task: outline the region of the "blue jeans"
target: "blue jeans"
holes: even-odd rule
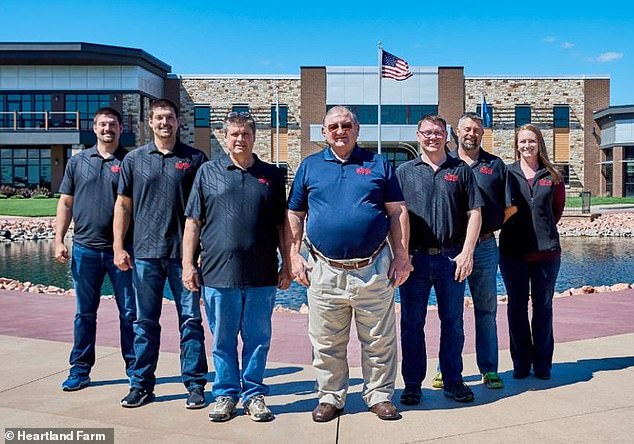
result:
[[[462,351],[464,343],[463,316],[463,305],[465,282],[460,283],[453,278],[456,267],[453,258],[460,252],[456,249],[441,255],[430,256],[417,253],[413,255],[412,262],[414,269],[407,281],[400,287],[401,313],[402,374],[406,386],[411,385],[420,387],[425,377],[427,368],[424,327],[430,291],[433,285],[436,292],[441,329],[439,359],[444,382],[448,384],[462,381]]]
[[[552,366],[552,359],[554,348],[553,323],[553,311],[552,306],[555,283],[559,270],[561,260],[560,256],[536,261],[528,261],[521,257],[513,257],[502,255],[500,259],[500,268],[508,294],[508,319],[510,338],[510,350],[514,369],[522,372],[530,371],[531,365],[536,373],[549,374]],[[529,324],[528,302],[530,297],[532,304],[532,318]]]
[[[161,326],[159,320],[163,303],[163,291],[166,278],[174,297],[178,317],[180,336],[180,356],[182,380],[188,391],[205,386],[206,382],[207,366],[204,344],[204,333],[200,308],[200,293],[186,290],[182,284],[182,267],[180,259],[144,259],[134,258],[134,282],[136,290],[137,318],[134,324],[135,339],[134,347],[137,359],[131,382],[132,387],[153,391],[156,381],[155,372],[159,356]]]
[[[69,361],[71,366],[70,375],[81,377],[88,376],[95,360],[96,322],[101,293],[101,286],[107,273],[113,285],[115,298],[119,313],[121,351],[126,367],[126,373],[130,378],[135,361],[133,324],[136,314],[134,291],[132,284],[132,271],[122,272],[113,263],[113,250],[91,248],[75,243],[72,248],[71,269],[75,291],[77,308],[74,320],[74,342]]]
[[[210,319],[210,328],[214,336],[213,357],[215,376],[212,391],[214,397],[229,396],[235,400],[242,398],[243,402],[256,395],[268,395],[268,386],[263,383],[264,374],[271,337],[271,318],[276,296],[276,286],[265,287],[225,288],[204,287],[203,295],[208,311],[214,313],[215,325]],[[238,333],[243,341],[242,353],[242,372],[239,368],[238,355]]]
[[[498,371],[498,344],[496,319],[497,309],[497,271],[499,259],[499,254],[495,237],[477,243],[474,253],[473,271],[468,278],[468,282],[474,305],[476,336],[476,355],[478,368],[481,374]]]

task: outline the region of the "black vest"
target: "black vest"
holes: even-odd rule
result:
[[[531,188],[521,169],[519,161],[508,165],[509,179],[511,187],[513,205],[517,206],[518,211],[502,227],[500,235],[500,252],[508,256],[522,256],[537,252],[560,251],[559,236],[553,211],[553,200],[555,192],[555,182],[549,171],[544,168],[539,169],[536,174]]]

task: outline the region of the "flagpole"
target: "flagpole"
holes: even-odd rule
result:
[[[485,117],[484,114],[484,95],[482,91],[481,94],[481,111],[480,116],[484,124]]]
[[[379,40],[378,45],[378,96],[377,119],[377,142],[378,154],[382,154],[381,133],[381,106],[382,66],[382,61],[383,51],[382,44]]]

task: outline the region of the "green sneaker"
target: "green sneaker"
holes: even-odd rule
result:
[[[444,386],[441,372],[438,372],[433,379],[432,383],[432,387],[436,389],[442,389]]]
[[[481,376],[483,381],[487,388],[492,389],[500,389],[504,387],[504,384],[502,380],[496,372],[488,372]]]

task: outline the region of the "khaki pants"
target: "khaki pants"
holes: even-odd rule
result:
[[[320,260],[313,262],[313,269],[310,276],[311,284],[308,291],[309,313],[309,335],[314,351],[313,365],[316,373],[319,401],[332,404],[339,408],[344,406],[348,387],[349,371],[347,360],[347,347],[353,313],[359,340],[361,344],[362,371],[364,380],[363,399],[369,407],[380,402],[392,400],[397,370],[397,347],[394,306],[394,290],[387,276],[391,260],[390,248],[386,245],[373,263],[359,270],[343,270],[332,267]]]

